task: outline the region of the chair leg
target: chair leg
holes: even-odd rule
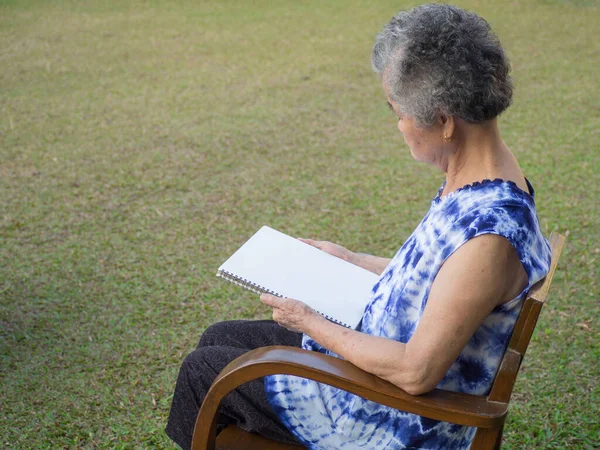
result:
[[[503,429],[504,425],[502,425],[502,427],[499,432],[498,435],[496,443],[494,447],[494,450],[500,450],[501,448],[502,439],[503,433]]]
[[[503,425],[498,428],[490,429],[479,428],[476,433],[475,437],[471,446],[469,450],[493,450],[500,449]]]

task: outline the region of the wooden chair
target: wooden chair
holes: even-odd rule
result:
[[[488,396],[479,396],[436,389],[424,395],[412,396],[392,384],[358,368],[347,361],[294,347],[277,346],[265,347],[248,352],[230,363],[216,378],[205,399],[197,419],[193,437],[192,450],[298,450],[305,447],[294,445],[288,445],[269,440],[259,435],[245,432],[234,426],[229,426],[215,438],[217,412],[222,399],[239,385],[257,378],[275,374],[288,374],[303,377],[334,386],[387,406],[434,419],[478,428],[470,450],[499,449],[510,398],[519,369],[543,305],[547,298],[550,285],[566,238],[558,233],[551,233],[552,262],[548,275],[531,289],[526,299],[490,392]]]

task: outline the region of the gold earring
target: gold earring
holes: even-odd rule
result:
[[[444,141],[446,142],[450,142],[452,140],[452,136],[450,136],[444,135]]]

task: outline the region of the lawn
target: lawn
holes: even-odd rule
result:
[[[419,222],[444,175],[435,169],[412,161],[368,62],[375,33],[406,3],[401,1],[76,1],[0,1],[0,388],[0,447],[10,449],[107,448],[173,448],[163,432],[179,363],[194,347],[203,329],[215,321],[236,318],[266,318],[270,313],[253,295],[214,277],[220,263],[261,225],[268,224],[292,235],[328,239],[356,250],[390,257]],[[568,236],[567,246],[519,378],[505,433],[505,448],[592,449],[598,445],[600,272],[600,164],[599,3],[594,1],[540,0],[459,1],[459,5],[484,15],[497,31],[512,60],[516,90],[514,104],[501,118],[503,134],[537,191],[537,203],[544,234],[556,230]]]

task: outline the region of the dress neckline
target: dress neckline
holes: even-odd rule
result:
[[[441,196],[446,184],[445,180],[438,190],[437,194],[433,200],[433,203],[439,203],[444,202],[462,192],[469,191],[490,185],[494,185],[498,186],[503,185],[507,185],[513,190],[523,195],[527,198],[533,200],[535,195],[535,192],[533,187],[526,177],[525,180],[529,192],[527,192],[522,189],[512,180],[505,180],[500,178],[490,179],[487,178],[480,181],[476,181],[465,185],[448,194]]]

